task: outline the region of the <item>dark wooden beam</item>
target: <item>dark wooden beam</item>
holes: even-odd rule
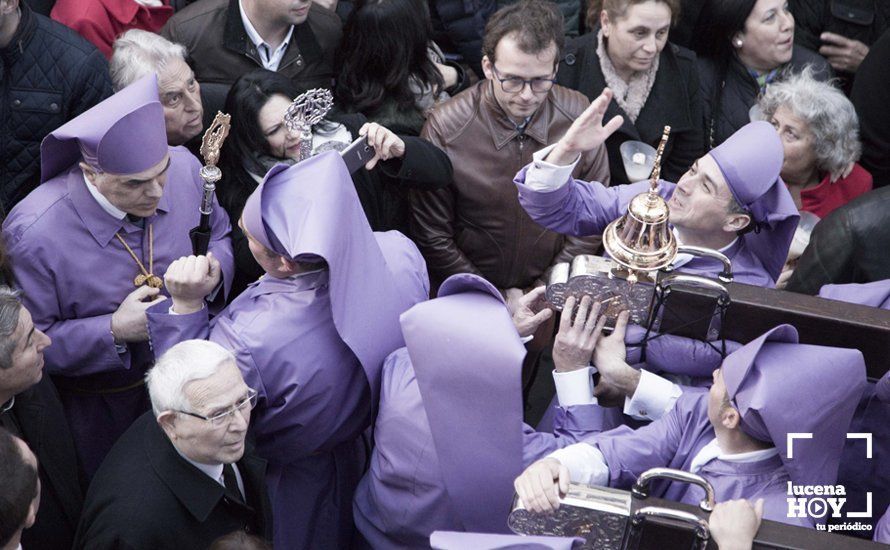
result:
[[[878,379],[890,368],[890,310],[886,310],[795,293],[737,283],[725,284],[731,298],[726,318],[725,334],[728,339],[747,343],[777,325],[790,324],[797,328],[802,343],[859,349],[864,355],[869,377]],[[667,305],[681,315],[692,309],[701,309],[702,297],[708,295],[708,291],[673,286]]]

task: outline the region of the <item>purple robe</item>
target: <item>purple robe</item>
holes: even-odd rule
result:
[[[875,528],[873,539],[876,542],[886,544],[890,544],[890,510],[888,510],[879,520]]]
[[[380,407],[375,424],[375,446],[372,451],[370,468],[357,487],[354,503],[355,525],[374,549],[427,548],[430,534],[437,530],[464,530],[463,523],[446,489],[419,387],[407,349],[402,348],[391,355],[384,364]],[[542,433],[525,424],[516,427],[522,431],[522,468],[557,449],[584,439],[593,433],[591,426],[599,426],[597,407],[586,405],[558,409],[555,416],[553,433]],[[509,510],[503,509],[504,524]]]
[[[872,433],[872,459],[866,458],[866,441],[862,439],[848,439],[844,451],[839,472],[839,481],[847,489],[848,509],[857,511],[866,510],[866,494],[872,492],[872,509],[876,512],[887,509],[890,504],[890,420],[890,371],[876,383],[869,382],[863,394],[848,431],[852,433]],[[824,285],[819,292],[820,297],[886,309],[890,309],[890,280],[881,280],[863,284],[840,284]],[[890,516],[885,515],[876,528],[874,539],[890,544]],[[876,513],[870,518],[863,518],[857,521],[871,524],[876,521]],[[884,532],[885,540],[877,539],[880,532]]]
[[[16,278],[24,291],[24,304],[31,312],[35,325],[50,336],[54,343],[44,351],[47,372],[54,376],[85,470],[91,475],[119,435],[150,406],[142,382],[146,370],[155,359],[147,342],[128,344],[126,353],[118,354],[111,333],[111,317],[125,297],[136,288],[132,280],[141,271],[114,234],[118,232],[148,269],[149,259],[148,226],[153,226],[154,273],[161,278],[172,261],[193,253],[188,231],[198,224],[202,190],[199,161],[183,147],[172,147],[166,185],[155,215],[144,220],[144,228],[125,220],[116,219],[102,208],[87,188],[82,171],[75,165],[38,187],[11,211],[2,226]],[[227,291],[234,274],[228,215],[214,201],[211,250],[220,262]],[[115,393],[100,393],[113,388],[129,388]]]
[[[520,203],[533,220],[546,228],[559,233],[577,236],[601,234],[609,223],[626,213],[629,202],[636,196],[649,188],[648,181],[608,188],[599,183],[574,180],[554,191],[536,191],[524,185],[527,167],[518,173],[514,182],[518,186]],[[774,287],[775,281],[767,269],[749,247],[745,238],[741,237],[723,253],[732,261],[734,281],[757,286]],[[723,270],[722,264],[712,259],[696,257],[679,267],[678,271],[714,278]],[[677,185],[660,179],[659,194],[668,200]]]
[[[156,353],[161,353],[181,340],[206,337],[233,352],[246,383],[260,393],[252,419],[251,431],[256,440],[256,453],[269,461],[267,481],[273,507],[275,548],[337,549],[349,547],[353,529],[350,503],[367,459],[362,433],[371,423],[372,396],[367,375],[358,359],[339,333],[332,317],[329,270],[323,270],[281,280],[266,275],[247,289],[209,324],[206,310],[187,315],[168,314],[169,304],[159,304],[149,310],[149,328]],[[425,265],[415,246],[400,233],[393,231],[375,235],[394,279],[398,282],[404,305],[423,301],[428,295]]]
[[[716,437],[707,415],[708,393],[684,393],[667,415],[637,430],[622,426],[594,437],[589,442],[600,449],[609,467],[611,487],[629,489],[638,476],[650,468],[665,467],[689,471],[692,461],[701,449]],[[704,465],[697,473],[709,481],[714,489],[717,502],[740,498],[753,499],[764,498],[764,519],[810,527],[814,525],[808,518],[789,518],[786,499],[787,484],[791,479],[780,457],[776,456],[751,463],[736,463],[716,459]],[[696,505],[702,500],[702,490],[693,485],[658,479],[652,485],[650,495]]]

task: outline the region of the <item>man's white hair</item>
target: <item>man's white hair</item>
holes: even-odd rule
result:
[[[172,42],[155,33],[137,29],[131,29],[120,36],[113,44],[113,52],[109,67],[114,91],[117,92],[150,73],[160,73],[171,59],[179,58],[186,62],[187,52],[184,46]]]
[[[146,381],[155,417],[168,410],[180,410],[189,411],[192,405],[185,394],[185,386],[190,382],[207,378],[217,373],[226,364],[235,364],[235,358],[230,352],[218,344],[204,340],[187,340],[172,347],[157,360],[155,366],[146,374]]]

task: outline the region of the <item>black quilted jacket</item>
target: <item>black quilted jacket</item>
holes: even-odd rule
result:
[[[0,169],[0,208],[4,214],[38,185],[40,173],[39,151],[40,143],[45,136],[66,122],[92,107],[112,93],[111,84],[106,59],[95,47],[72,30],[46,17],[33,13],[25,3],[20,3],[22,15],[18,29],[7,47],[0,50]]]

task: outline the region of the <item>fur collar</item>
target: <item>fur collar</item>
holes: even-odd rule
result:
[[[652,65],[648,71],[635,73],[631,78],[630,82],[626,82],[619,76],[606,51],[602,29],[600,29],[597,36],[598,45],[596,51],[606,83],[613,92],[615,101],[627,115],[631,122],[635,123],[648,98],[654,84],[659,65],[660,55],[656,56]]]

